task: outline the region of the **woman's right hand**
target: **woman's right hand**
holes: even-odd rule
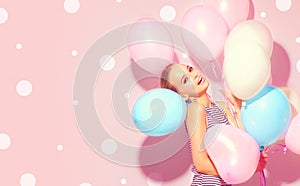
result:
[[[266,165],[268,160],[268,156],[266,152],[264,151],[263,150],[260,154],[260,157],[257,168],[255,172],[259,172],[264,169]]]

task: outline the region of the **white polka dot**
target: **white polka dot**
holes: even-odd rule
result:
[[[130,95],[129,93],[125,93],[124,96],[127,100],[128,99]]]
[[[128,182],[127,181],[124,177],[123,180],[122,178],[120,183],[123,185],[124,185]]]
[[[278,10],[283,11],[287,11],[291,8],[292,4],[292,1],[290,0],[276,0],[276,6]]]
[[[108,55],[105,55],[101,57],[99,63],[100,66],[103,70],[108,71],[113,69],[115,65],[115,60],[112,56]]]
[[[265,18],[267,14],[265,13],[267,12],[261,12],[260,15],[262,18]]]
[[[29,81],[25,80],[22,80],[17,84],[16,89],[17,93],[22,96],[27,96],[31,94],[32,90],[32,85]]]
[[[183,53],[182,56],[183,58],[187,59],[189,57],[187,53]]]
[[[77,100],[73,100],[73,105],[77,106],[79,103],[79,101]]]
[[[162,20],[166,21],[170,21],[174,20],[174,19],[176,16],[176,12],[175,8],[169,5],[165,5],[167,6],[162,7],[160,11],[160,16]]]
[[[80,4],[79,0],[65,0],[64,3],[64,7],[65,11],[71,14],[75,13],[79,10],[80,6]]]
[[[102,144],[101,148],[104,153],[108,155],[114,154],[116,152],[117,148],[117,144],[115,140],[111,139],[107,139],[103,141]]]
[[[300,73],[300,60],[298,60],[296,66],[298,72]]]
[[[8,148],[10,146],[11,142],[11,141],[10,137],[6,134],[2,133],[1,135],[0,133],[0,150],[4,150]]]
[[[0,24],[2,24],[6,22],[8,18],[8,13],[6,9],[4,8],[0,8]]]
[[[121,3],[123,1],[121,0],[116,0],[117,3]]]
[[[86,183],[81,183],[80,186],[93,186],[89,183],[88,183],[84,182]]]
[[[72,50],[71,54],[73,55],[71,56],[75,56],[73,57],[77,56],[78,52],[76,50]]]
[[[58,145],[57,148],[58,151],[62,151],[63,150],[63,146],[62,145]]]
[[[30,173],[26,173],[22,175],[20,179],[20,182],[21,186],[35,186],[36,182],[36,180],[35,176]]]
[[[149,186],[161,186],[163,181],[162,176],[160,174],[156,173],[151,173],[147,178],[147,182]]]
[[[296,39],[296,43],[300,43],[300,37],[297,37]]]
[[[22,44],[21,43],[17,43],[16,45],[16,49],[21,50],[22,48]]]

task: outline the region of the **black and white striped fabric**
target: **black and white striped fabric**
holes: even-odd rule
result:
[[[223,179],[221,177],[217,176],[210,175],[202,173],[197,171],[194,165],[192,167],[192,171],[194,174],[193,180],[192,181],[191,186],[232,186],[229,184],[225,183]],[[228,125],[230,123],[229,122],[223,109],[219,108],[215,103],[211,103],[213,104],[213,107],[209,107],[205,106],[208,124],[207,122],[207,129],[215,125],[224,124]]]

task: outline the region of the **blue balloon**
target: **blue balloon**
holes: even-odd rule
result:
[[[277,141],[286,131],[289,125],[291,116],[291,110],[290,105],[286,96],[281,90],[273,86],[269,85],[265,85],[265,87],[256,95],[252,98],[246,101],[246,105],[242,107],[242,111],[241,112],[243,125],[247,133],[249,133],[257,142],[261,146],[267,146]]]
[[[139,97],[135,104],[133,108],[132,114],[133,116],[133,120],[137,128],[141,131],[151,136],[162,136],[168,134],[177,130],[183,123],[186,116],[187,109],[186,104],[182,97],[178,94],[168,89],[162,88],[157,88],[148,91],[144,93],[141,97]]]

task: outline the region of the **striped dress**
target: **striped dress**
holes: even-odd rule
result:
[[[194,174],[193,180],[192,181],[191,186],[230,186],[230,184],[226,184],[223,179],[218,176],[210,175],[202,173],[197,171],[194,165],[192,167],[192,171]],[[205,106],[208,124],[207,122],[207,126],[208,125],[207,129],[208,129],[213,126],[219,124],[229,124],[228,120],[225,113],[223,109],[219,108],[215,103],[211,103],[213,104],[213,107],[209,107]],[[191,143],[190,146],[191,148]]]

